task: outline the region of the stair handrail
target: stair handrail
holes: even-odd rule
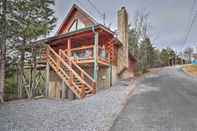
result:
[[[60,49],[61,54],[65,57],[67,58],[65,59],[68,59],[79,71],[80,69],[80,72],[88,78],[92,83],[91,87],[84,79],[82,79],[86,82],[83,84],[85,84],[90,88],[92,88],[92,90],[95,90],[96,82],[91,76],[87,73],[77,64],[76,63],[75,61],[74,61],[68,56],[66,54],[63,50]]]
[[[77,73],[63,60],[60,55],[59,55],[53,50],[54,49],[49,46],[48,47],[48,56],[52,59],[53,59],[54,62],[57,62],[49,55],[50,50],[56,57],[57,57],[59,61],[71,71],[74,76],[75,74],[75,78],[76,77],[81,81],[83,82],[81,83],[87,83],[82,79],[81,78],[78,73]],[[82,97],[85,97],[83,96],[84,92],[84,89],[81,89],[77,87],[77,85],[73,83],[71,83],[75,86],[75,88],[76,86],[79,91],[81,90],[80,94],[82,94],[81,98]],[[54,63],[56,64],[58,63]]]

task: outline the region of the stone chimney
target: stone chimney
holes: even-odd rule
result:
[[[119,75],[123,73],[128,67],[128,15],[127,11],[125,7],[123,7],[119,10],[118,11],[118,22],[117,20],[118,27],[117,32],[118,34],[118,38],[122,44],[122,45],[118,50],[118,69]]]

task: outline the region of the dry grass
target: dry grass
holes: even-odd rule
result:
[[[188,74],[193,76],[197,76],[197,65],[187,65],[183,67],[183,70]]]

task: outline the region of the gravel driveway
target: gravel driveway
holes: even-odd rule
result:
[[[137,87],[132,96],[128,99],[128,104],[120,114],[116,120],[110,131],[197,131],[197,79],[190,77],[186,75],[176,68],[164,68],[157,74],[148,75],[143,79],[137,82],[136,87]]]
[[[83,100],[67,101],[59,101],[46,99],[34,100],[29,101],[27,100],[15,101],[1,105],[0,106],[0,131],[105,131],[109,130],[113,122],[116,118],[118,114],[124,106],[127,99],[129,93],[132,91],[133,87],[130,83],[130,81],[124,81],[126,82],[121,82],[112,88],[102,91],[98,92],[95,96],[90,97]]]

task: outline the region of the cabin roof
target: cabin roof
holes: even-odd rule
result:
[[[101,24],[99,24],[92,26],[88,27],[75,31],[62,34],[54,35],[56,36],[49,37],[45,39],[39,40],[33,43],[36,44],[40,44],[45,43],[50,44],[50,42],[60,39],[67,38],[74,36],[87,31],[93,31],[93,27],[95,30],[101,29],[114,36],[114,39],[116,41],[115,43],[119,46],[121,46],[121,42],[113,35],[116,33],[110,30],[110,29],[105,26]]]
[[[67,23],[67,21],[68,21],[71,16],[72,18],[72,13],[76,10],[79,12],[87,19],[94,25],[98,24],[96,20],[91,16],[83,9],[78,6],[79,5],[74,4],[73,5],[64,19],[56,34],[60,34],[62,32],[63,28]]]
[[[53,41],[64,38],[68,38],[75,35],[88,31],[93,31],[93,27],[95,30],[100,29],[101,29],[110,34],[113,36],[114,36],[114,40],[116,41],[115,43],[119,46],[123,45],[122,44],[116,37],[116,33],[104,25],[100,24],[97,23],[96,20],[87,13],[81,8],[75,4],[71,7],[71,8],[64,20],[57,32],[55,36],[49,37],[45,39],[39,40],[33,43],[35,44],[35,45],[43,43],[47,43],[48,44]],[[64,27],[67,22],[72,15],[72,12],[76,10],[76,9],[86,17],[86,19],[87,19],[92,22],[92,25],[89,26],[75,31],[70,32],[62,33]]]

